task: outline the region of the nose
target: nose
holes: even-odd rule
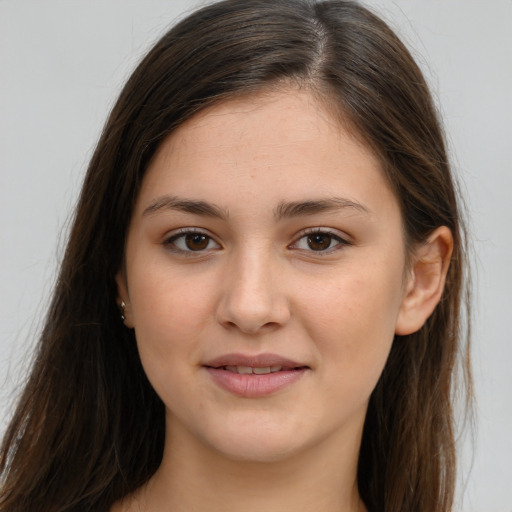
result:
[[[240,255],[230,263],[224,275],[223,292],[217,307],[217,320],[226,328],[235,328],[246,334],[255,334],[278,328],[287,323],[291,315],[289,302],[284,292],[283,273],[277,264],[266,251],[254,252],[250,254]]]

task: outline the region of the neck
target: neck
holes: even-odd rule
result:
[[[138,506],[133,509],[148,512],[217,512],[234,509],[240,512],[260,512],[264,510],[292,510],[296,512],[361,512],[366,510],[359,496],[356,479],[359,442],[343,443],[322,442],[303,451],[297,455],[279,460],[263,462],[232,460],[210,449],[197,450],[194,439],[168,430],[163,460],[159,469],[145,487],[134,496]]]

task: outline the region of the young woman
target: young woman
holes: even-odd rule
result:
[[[469,380],[459,312],[465,303],[464,232],[438,118],[423,77],[405,47],[381,20],[356,3],[336,0],[229,0],[206,7],[180,22],[155,45],[130,78],[110,116],[88,170],[34,368],[3,443],[1,510],[149,512],[239,510],[448,512],[453,500],[455,461],[452,403],[455,370],[460,361]]]

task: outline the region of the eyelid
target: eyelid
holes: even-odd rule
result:
[[[182,227],[174,230],[166,234],[162,243],[165,248],[173,252],[187,256],[199,256],[204,255],[214,250],[218,250],[223,247],[208,230],[202,228],[192,227]],[[300,250],[301,252],[314,254],[320,256],[330,254],[352,244],[347,235],[333,228],[321,227],[310,227],[301,231],[296,235],[294,240],[287,248]],[[296,247],[300,241],[305,237],[313,234],[324,234],[329,236],[337,242],[334,246],[324,250],[302,249]],[[198,234],[203,235],[209,239],[209,243],[212,242],[217,246],[195,251],[191,250],[181,249],[174,244],[175,241],[190,234]]]
[[[201,228],[193,227],[184,227],[172,231],[166,234],[162,243],[165,248],[175,253],[182,254],[186,256],[201,256],[213,250],[217,250],[221,248],[221,244],[217,241],[215,237],[206,230]],[[198,234],[206,236],[212,242],[218,246],[213,248],[195,251],[181,249],[175,245],[172,244],[180,238],[192,234]]]
[[[321,256],[330,254],[336,251],[343,249],[344,247],[352,245],[352,243],[349,239],[348,235],[344,234],[339,231],[332,228],[322,227],[311,227],[303,230],[295,237],[295,241],[288,247],[293,248],[300,240],[309,235],[316,234],[325,234],[330,236],[338,242],[335,246],[322,251],[309,250],[305,249],[297,249],[309,253]]]

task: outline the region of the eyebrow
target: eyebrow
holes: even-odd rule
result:
[[[208,217],[218,218],[223,220],[227,220],[229,216],[228,211],[223,209],[220,207],[205,201],[182,198],[174,196],[164,196],[157,198],[145,209],[142,215],[147,216],[163,210],[172,210]]]
[[[312,215],[320,213],[333,212],[345,209],[352,209],[358,212],[369,214],[370,210],[365,206],[358,202],[344,198],[332,197],[331,198],[306,200],[302,201],[282,202],[274,209],[274,217],[278,220],[285,218],[289,218]],[[148,216],[163,210],[173,210],[186,213],[225,220],[229,219],[229,211],[215,204],[200,200],[196,200],[165,195],[155,199],[143,212],[142,216]]]
[[[278,219],[312,215],[320,213],[326,213],[333,212],[344,209],[352,209],[358,212],[367,214],[371,213],[369,209],[361,203],[344,198],[334,197],[329,198],[314,200],[287,202],[280,203],[274,211],[274,215]]]

